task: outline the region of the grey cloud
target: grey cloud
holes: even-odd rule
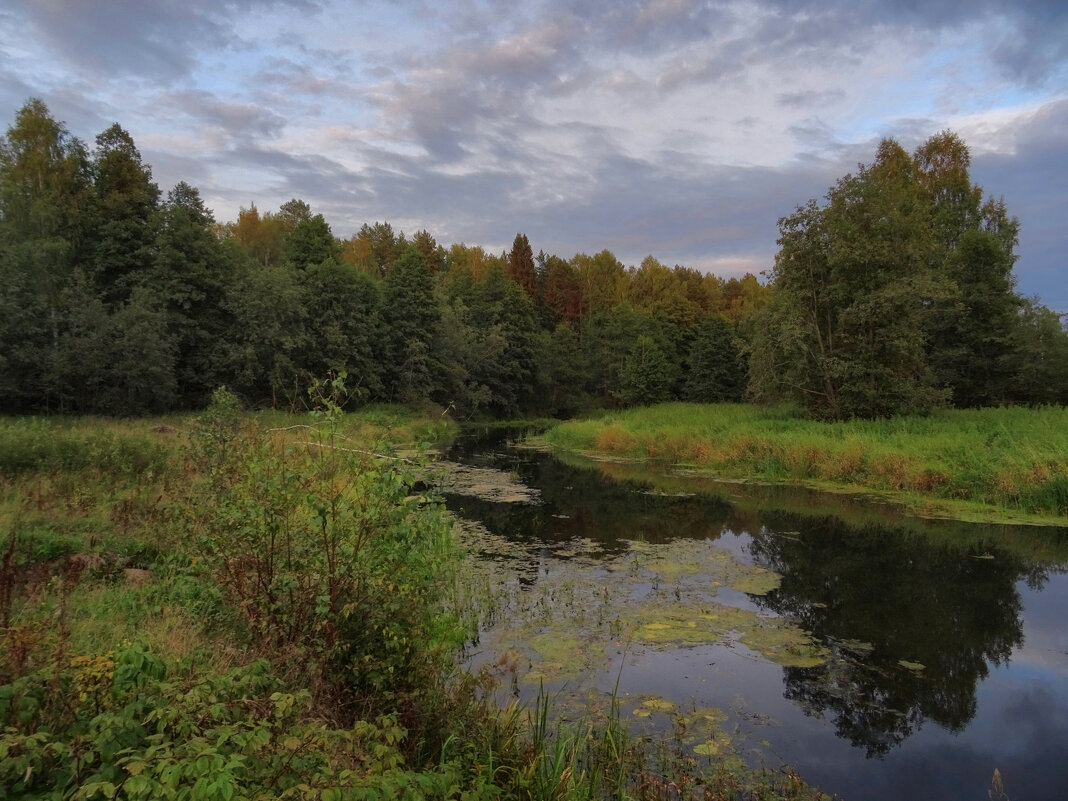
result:
[[[1046,104],[1012,133],[1016,152],[1009,154],[973,154],[973,179],[983,186],[989,196],[1004,197],[1010,213],[1019,217],[1021,226],[1016,272],[1019,278],[1018,290],[1027,295],[1037,294],[1052,308],[1068,312],[1068,258],[1065,253],[1064,245],[1068,199],[1068,99]]]
[[[212,203],[234,210],[253,201],[262,209],[275,208],[294,196],[306,200],[316,213],[323,213],[332,224],[337,235],[346,236],[343,229],[337,229],[337,222],[352,214],[353,210],[370,206],[373,192],[366,177],[351,171],[335,160],[316,155],[297,156],[249,143],[242,143],[213,154],[196,165],[199,178],[197,183],[205,198],[210,198]],[[216,176],[221,172],[240,168],[257,177],[259,185],[242,189],[226,184],[220,184]],[[169,165],[180,169],[188,166],[180,163]],[[219,219],[224,219],[229,215],[220,214]],[[188,173],[177,173],[184,178]]]
[[[132,9],[128,3],[109,0],[101,3],[29,3],[24,11],[30,25],[52,44],[54,51],[76,67],[101,75],[130,69],[163,78],[172,78],[189,71],[194,63],[193,50],[184,45],[188,41],[210,44],[219,44],[219,32],[210,15],[192,6],[186,12],[171,3],[143,3]]]
[[[562,74],[554,76],[540,86],[539,92],[546,97],[565,97],[590,88],[597,83],[601,73],[592,69],[586,68],[579,72],[571,74]]]
[[[607,247],[627,263],[638,263],[648,252],[667,262],[707,267],[717,259],[755,254],[769,264],[774,252],[777,219],[810,196],[822,193],[833,180],[838,165],[822,162],[795,167],[785,173],[769,169],[741,168],[711,168],[683,153],[663,154],[671,169],[651,161],[626,157],[601,146],[574,155],[588,167],[585,178],[569,192],[566,183],[558,200],[535,209],[517,200],[532,191],[532,177],[515,171],[497,171],[458,176],[422,172],[403,174],[388,170],[369,170],[364,177],[370,181],[376,202],[363,219],[413,219],[418,227],[428,226],[437,236],[490,246],[505,243],[515,230],[526,232],[535,248],[567,257],[578,251],[595,252]],[[433,231],[433,222],[448,208],[449,231]],[[604,131],[590,129],[591,144],[604,141]],[[535,161],[534,174],[543,165]]]
[[[96,75],[107,76],[116,72],[128,72],[163,80],[172,80],[190,72],[195,66],[198,54],[206,48],[227,47],[235,38],[232,28],[235,19],[260,7],[293,6],[308,12],[318,7],[309,0],[274,0],[270,1],[244,0],[220,4],[206,0],[189,0],[179,3],[168,0],[140,0],[134,4],[121,0],[95,0],[91,2],[49,2],[45,0],[30,0],[22,4],[23,23],[52,44],[54,52],[76,68]]]
[[[770,267],[776,250],[777,220],[811,197],[822,197],[837,178],[872,158],[877,142],[843,143],[821,155],[814,152],[783,168],[710,166],[683,153],[662,154],[659,162],[625,157],[604,146],[604,129],[590,128],[588,148],[573,155],[588,171],[572,193],[564,189],[558,200],[535,209],[517,200],[533,190],[532,178],[515,170],[494,170],[459,177],[428,172],[373,169],[362,175],[374,199],[370,205],[349,210],[353,224],[374,219],[409,220],[412,228],[428,227],[443,241],[464,241],[490,246],[505,244],[513,231],[524,231],[535,248],[567,257],[578,251],[594,252],[607,247],[626,263],[636,264],[649,252],[664,262],[707,267],[722,259],[745,257]],[[1053,258],[1040,249],[1059,247],[1064,239],[1059,227],[1068,179],[1062,166],[1050,180],[1049,164],[1068,165],[1068,104],[1050,105],[1019,133],[1018,143],[1032,152],[1024,158],[976,158],[975,178],[1006,194],[1012,212],[1025,219],[1019,271],[1021,292],[1041,294],[1050,305],[1068,309],[1068,301],[1049,276],[1032,269],[1029,264]],[[535,173],[551,161],[535,161],[530,165]],[[1023,192],[1028,199],[1018,205],[1014,198]],[[1046,187],[1031,196],[1034,186]]]
[[[689,60],[678,61],[657,78],[657,87],[669,91],[691,85],[729,80],[743,74],[746,69],[746,62],[728,51],[731,47],[724,47],[716,54],[695,61]]]
[[[460,143],[466,140],[465,132],[478,112],[480,101],[472,92],[454,82],[429,87],[398,82],[386,87],[385,93],[377,99],[383,105],[387,120],[391,120],[396,127],[399,141],[415,141],[420,143],[436,161],[452,161],[462,158],[469,150]]]
[[[620,14],[616,19],[615,30],[607,34],[613,45],[626,47],[630,52],[644,52],[657,51],[707,39],[716,31],[734,24],[734,15],[728,4],[707,3],[696,0],[651,0],[636,6],[632,15]]]
[[[418,75],[434,74],[443,76],[442,80],[454,84],[522,92],[535,89],[561,76],[580,71],[587,65],[582,43],[589,27],[582,21],[565,15],[560,17],[541,19],[503,38],[481,42],[479,46],[464,44],[447,48],[416,64]]]
[[[824,122],[817,118],[810,117],[797,124],[789,126],[788,130],[797,142],[808,152],[825,152],[835,147],[835,139],[833,131]]]
[[[527,233],[534,247],[565,256],[608,248],[629,264],[650,253],[665,262],[704,266],[739,254],[770,264],[775,252],[776,220],[810,197],[821,197],[835,179],[873,157],[874,142],[842,142],[817,118],[808,119],[791,129],[805,149],[783,168],[714,166],[687,153],[684,138],[666,137],[671,150],[634,158],[623,155],[615,132],[594,117],[555,128],[537,116],[540,101],[594,89],[641,100],[642,93],[668,93],[694,85],[737,79],[752,64],[850,64],[875,34],[920,37],[998,14],[1005,20],[994,57],[1003,71],[1038,84],[1063,67],[1067,37],[1063,4],[952,0],[947,3],[763,0],[763,23],[744,36],[731,4],[715,2],[626,3],[603,0],[522,5],[496,0],[437,4],[412,0],[406,13],[431,25],[435,43],[402,54],[329,52],[282,40],[246,96],[259,103],[234,103],[206,92],[165,85],[154,113],[160,121],[177,110],[217,135],[199,159],[145,151],[161,182],[182,178],[200,184],[206,195],[237,208],[253,199],[267,208],[299,195],[325,214],[339,235],[348,236],[364,222],[386,219],[409,230],[427,227],[442,241],[505,246],[517,230]],[[153,0],[136,5],[110,0],[75,4],[60,14],[56,5],[25,4],[15,13],[85,75],[138,74],[156,83],[177,80],[209,49],[234,49],[234,21],[253,6],[248,1],[223,5],[197,0],[181,6]],[[1020,252],[1021,290],[1048,293],[1031,264],[1063,265],[1068,109],[1053,103],[1015,133],[1016,155],[975,158],[976,179],[1005,198],[1024,223]],[[404,146],[394,150],[373,147],[356,131],[338,143],[371,167],[355,171],[325,156],[292,156],[269,146],[288,118],[326,125],[338,103],[369,103],[377,116],[366,121],[375,138]],[[782,86],[778,104],[815,112],[842,96],[835,88],[801,89]],[[887,124],[906,146],[934,132],[928,119],[910,119]],[[655,85],[628,71],[627,56],[654,54],[663,70]],[[216,176],[237,169],[263,188],[253,197],[239,197]],[[56,111],[78,133],[93,93],[85,91],[82,106],[70,95]],[[536,144],[560,132],[571,145],[566,151]],[[15,76],[0,98],[28,87]],[[126,126],[126,109],[105,109]],[[742,127],[764,124],[750,117],[734,122]],[[408,155],[415,144],[426,154]]]
[[[1029,18],[1022,23],[1015,32],[1005,36],[993,51],[993,59],[1010,75],[1023,80],[1027,84],[1041,84],[1059,72],[1063,79],[1063,65],[1068,57],[1068,17],[1062,16],[1048,20],[1037,17]],[[1049,7],[1061,5],[1057,3],[1048,3]]]
[[[437,162],[457,161],[469,153],[468,143],[480,137],[480,130],[491,120],[504,120],[521,112],[524,96],[553,81],[558,94],[568,90],[559,78],[583,63],[574,42],[581,33],[581,25],[573,25],[567,18],[559,20],[516,33],[506,39],[489,41],[479,47],[451,46],[439,52],[411,60],[403,77],[381,83],[369,99],[382,108],[397,139],[418,141]]]
[[[189,116],[203,123],[219,129],[229,136],[237,138],[249,138],[253,136],[269,137],[277,134],[285,125],[285,119],[271,111],[257,105],[238,103],[225,103],[208,92],[190,90],[172,93],[161,98],[164,103],[182,111]]]
[[[561,68],[572,64],[579,60],[576,42],[583,35],[584,26],[574,18],[562,17],[541,22],[521,34],[491,44],[480,53],[475,50],[475,58],[468,60],[465,71],[477,73],[485,79],[510,85],[529,85],[553,77]]]
[[[776,100],[780,106],[799,108],[830,105],[846,97],[845,91],[837,89],[832,90],[807,90],[789,93],[781,93],[776,96]]]
[[[765,6],[779,12],[767,22],[760,39],[767,44],[774,43],[799,55],[830,57],[833,50],[843,54],[851,47],[862,47],[865,38],[875,34],[885,35],[886,29],[897,29],[913,36],[947,29],[958,30],[967,24],[986,20],[1000,33],[993,52],[994,63],[1007,77],[1038,85],[1063,74],[1063,63],[1068,54],[1068,4],[1046,0],[949,0],[945,2],[917,2],[913,0],[865,0],[861,2],[828,2],[824,0],[764,0]]]
[[[192,185],[200,185],[210,177],[211,167],[208,160],[202,157],[187,155],[180,155],[170,151],[151,148],[141,148],[144,161],[152,166],[154,175],[166,178],[160,181],[161,187],[165,184],[172,186],[182,179]]]
[[[257,83],[261,86],[260,93],[269,93],[279,100],[287,97],[308,95],[317,96],[337,93],[339,82],[336,74],[327,75],[320,69],[314,69],[307,64],[298,63],[290,59],[276,57],[257,75]]]
[[[26,100],[36,93],[40,94],[39,88],[31,86],[22,80],[21,76],[0,64],[0,108],[17,110],[22,107]],[[5,121],[2,127],[4,130],[13,120],[13,114],[9,121]]]
[[[934,120],[924,117],[905,117],[893,120],[889,123],[884,135],[895,139],[907,149],[912,144],[918,144],[936,132],[937,124]]]

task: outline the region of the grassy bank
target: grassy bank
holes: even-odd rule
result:
[[[599,419],[562,423],[545,436],[553,447],[594,456],[684,465],[727,478],[794,483],[893,494],[918,511],[966,516],[999,511],[1035,522],[1068,524],[1068,409],[1050,407],[1038,409],[1014,408],[940,411],[928,417],[904,417],[887,420],[823,423],[804,419],[791,409],[737,404],[704,405],[673,403],[609,414]]]
[[[206,416],[134,421],[13,419],[0,421],[0,787],[8,798],[368,799],[372,798],[569,799],[611,798],[799,799],[820,797],[791,774],[751,772],[665,745],[630,739],[617,711],[556,727],[542,701],[535,709],[497,708],[493,675],[460,675],[453,665],[474,622],[458,602],[463,576],[448,514],[412,484],[418,443],[444,444],[456,431],[438,415],[384,407],[339,417],[244,414],[222,402]]]

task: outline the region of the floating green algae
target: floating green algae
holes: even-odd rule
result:
[[[828,658],[828,652],[801,629],[787,623],[780,618],[764,619],[761,625],[752,627],[742,634],[740,641],[752,650],[756,650],[772,661],[784,667],[796,667],[801,668],[814,667],[825,663]]]
[[[632,713],[638,717],[648,717],[655,713],[673,713],[677,710],[675,703],[659,697],[655,697],[644,700]]]
[[[597,656],[597,645],[587,637],[576,634],[568,634],[555,630],[533,635],[525,642],[539,657],[531,662],[531,668],[525,677],[525,681],[552,681],[563,678],[579,677],[585,675],[593,666],[592,662]]]
[[[636,575],[661,584],[667,583],[693,587],[713,592],[717,586],[726,586],[745,593],[763,595],[779,587],[781,577],[776,573],[763,567],[742,563],[729,552],[708,541],[681,539],[668,543],[655,545],[639,541],[630,543],[629,558],[626,563],[627,569],[634,571]]]
[[[746,564],[710,540],[679,539],[666,543],[630,542],[626,550],[608,555],[594,542],[578,539],[561,542],[548,551],[541,543],[518,543],[493,534],[481,526],[462,525],[457,531],[467,551],[481,554],[465,577],[487,576],[485,559],[489,558],[488,572],[498,581],[494,589],[482,591],[487,607],[480,645],[490,655],[518,647],[526,657],[515,678],[524,684],[600,677],[623,654],[647,649],[666,650],[738,643],[774,663],[792,667],[810,667],[825,662],[829,654],[801,629],[784,619],[726,603],[717,592],[724,586],[749,595],[763,595],[778,588],[781,576],[763,566]]]
[[[802,630],[780,618],[763,616],[749,610],[717,604],[686,607],[680,604],[670,607],[653,607],[636,610],[631,620],[634,640],[653,647],[684,647],[738,641],[776,663],[788,667],[813,667],[826,661],[828,652]]]
[[[690,728],[707,727],[717,727],[727,720],[727,714],[724,710],[714,707],[702,707],[694,710],[688,713],[680,715],[680,721]]]
[[[650,645],[689,646],[715,643],[724,638],[730,631],[742,629],[753,623],[757,617],[755,613],[723,605],[713,605],[688,606],[680,604],[670,607],[659,607],[641,608],[632,611],[629,618],[634,640]]]
[[[429,479],[440,491],[469,496],[496,503],[536,504],[540,502],[540,492],[521,483],[510,473],[496,469],[479,467],[443,460],[433,463]]]
[[[725,753],[730,747],[730,739],[725,735],[709,739],[694,747],[694,752],[701,755],[710,756],[719,756]]]
[[[765,595],[779,588],[781,581],[781,576],[773,571],[753,566],[750,571],[742,575],[734,577],[728,586],[732,589],[752,595]]]

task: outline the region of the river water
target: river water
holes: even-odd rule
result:
[[[526,448],[511,432],[462,437],[447,459],[512,483],[519,493],[488,494],[460,481],[441,480],[448,507],[471,524],[469,543],[499,592],[472,656],[472,665],[492,665],[510,680],[516,694],[527,699],[541,686],[576,703],[601,704],[614,692],[633,726],[678,727],[678,719],[689,720],[685,747],[773,768],[790,765],[808,782],[845,799],[985,799],[996,768],[1013,800],[1068,799],[1068,529],[993,526],[916,519],[877,501],[803,490],[718,482],[621,464],[585,462]]]

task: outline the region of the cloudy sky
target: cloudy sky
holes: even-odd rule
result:
[[[5,129],[27,97],[39,97],[86,142],[116,120],[132,134],[164,191],[180,179],[196,185],[220,221],[234,220],[241,205],[270,210],[297,196],[325,215],[337,236],[349,237],[365,222],[384,220],[409,234],[426,227],[442,243],[464,242],[500,252],[522,231],[534,247],[565,257],[609,248],[627,265],[648,255],[725,275],[768,269],[776,251],[777,220],[873,155],[878,139],[893,135],[908,149],[946,127],[961,133],[973,151],[973,179],[1004,200],[1022,222],[1018,289],[1068,312],[1068,4],[1059,0],[676,0],[374,1],[258,0],[0,0],[0,120]]]

